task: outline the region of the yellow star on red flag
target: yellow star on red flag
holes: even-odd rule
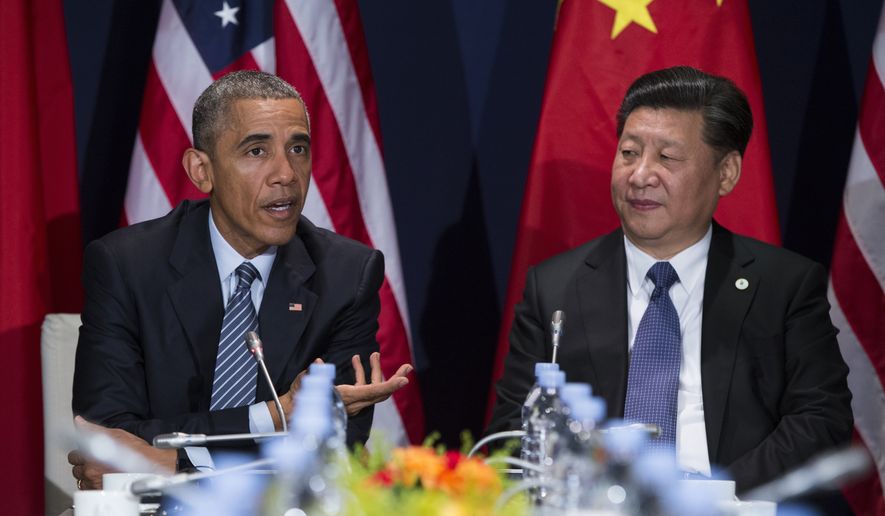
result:
[[[648,6],[653,0],[597,0],[616,12],[611,34],[611,39],[615,39],[630,23],[635,23],[653,33],[657,33],[657,29],[651,16],[648,10]]]

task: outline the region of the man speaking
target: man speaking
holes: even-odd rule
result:
[[[210,198],[206,201],[184,201],[164,217],[116,231],[90,244],[86,249],[83,276],[86,298],[76,359],[73,393],[73,413],[114,429],[110,434],[134,446],[168,470],[212,464],[206,449],[160,450],[146,444],[156,435],[171,432],[215,434],[274,431],[282,428],[268,385],[260,379],[255,361],[244,343],[244,334],[253,329],[260,335],[270,376],[287,415],[291,412],[297,375],[317,358],[337,365],[339,390],[349,410],[348,442],[365,441],[372,423],[373,405],[407,383],[411,366],[403,365],[392,379],[382,381],[376,337],[380,287],[384,278],[382,253],[313,225],[301,215],[309,184],[311,167],[310,122],[302,98],[289,84],[273,75],[245,70],[226,75],[207,88],[196,101],[193,114],[193,146],[184,153],[182,164],[191,182]],[[100,487],[101,468],[74,452],[68,456],[81,487]],[[364,368],[372,369],[372,382],[366,385]]]
[[[562,337],[558,360],[569,381],[587,382],[607,401],[609,416],[658,425],[662,433],[654,444],[674,448],[681,468],[688,473],[710,476],[712,467],[725,467],[742,490],[770,480],[827,448],[850,441],[853,423],[845,364],[839,351],[826,297],[826,273],[822,266],[791,252],[731,233],[712,219],[719,198],[731,192],[740,179],[743,155],[752,132],[752,115],[746,97],[731,81],[682,66],[645,74],[630,85],[617,115],[619,141],[612,166],[611,193],[621,224],[618,230],[543,262],[528,272],[523,300],[516,308],[504,373],[497,386],[497,402],[489,432],[520,427],[520,407],[533,381],[533,363],[552,359],[547,328],[552,313],[561,308],[568,316],[570,330]]]

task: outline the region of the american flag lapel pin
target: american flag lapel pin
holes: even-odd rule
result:
[[[300,303],[289,303],[288,306],[288,310],[294,312],[301,312],[303,309],[303,305]]]

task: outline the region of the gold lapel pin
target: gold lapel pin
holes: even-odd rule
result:
[[[289,303],[288,308],[289,311],[297,312],[301,312],[303,309],[303,305],[300,303]]]
[[[748,288],[749,284],[748,280],[744,278],[738,278],[735,283],[735,287],[739,290],[745,290]]]

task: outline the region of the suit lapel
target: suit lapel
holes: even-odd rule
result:
[[[303,222],[298,228],[298,233],[289,244],[280,247],[267,284],[259,312],[259,332],[264,345],[265,358],[269,373],[278,392],[288,389],[289,385],[280,385],[281,376],[292,355],[299,350],[298,344],[317,303],[318,296],[307,287],[306,283],[315,271],[315,266],[300,236],[300,232],[308,230]],[[257,395],[260,400],[270,398],[270,392],[263,382],[259,382]]]
[[[591,361],[597,381],[594,390],[603,395],[609,407],[608,414],[613,417],[622,417],[626,390],[627,362],[626,261],[622,232],[618,230],[603,238],[589,254],[585,261],[585,266],[578,274],[576,285],[576,294]]]
[[[716,462],[718,447],[742,324],[758,286],[758,277],[746,268],[754,259],[751,253],[742,246],[736,246],[732,234],[714,222],[712,239],[708,260],[704,291],[703,307],[701,357],[702,386],[705,424],[709,456],[712,462]]]
[[[187,338],[203,386],[209,386],[200,394],[207,407],[211,393],[211,383],[214,373],[218,341],[223,314],[222,292],[208,230],[208,202],[200,204],[185,204],[184,209],[194,206],[183,215],[169,262],[182,276],[168,287],[167,292]]]

